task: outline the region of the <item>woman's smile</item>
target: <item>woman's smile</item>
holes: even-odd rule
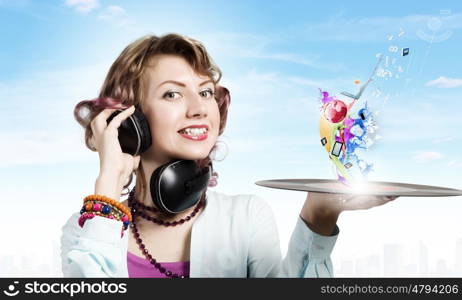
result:
[[[177,132],[181,135],[181,136],[187,139],[195,141],[201,141],[207,139],[208,135],[208,126],[206,125],[192,125]]]

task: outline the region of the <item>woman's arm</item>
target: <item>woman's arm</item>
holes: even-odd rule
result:
[[[82,229],[78,224],[79,213],[75,213],[68,221],[62,229],[61,246],[62,269],[64,277],[127,277],[127,231],[121,239],[122,222],[98,216],[86,220]],[[122,121],[129,117],[135,110],[133,106],[116,115],[108,125],[107,120],[116,109],[103,109],[91,122],[92,135],[90,142],[98,152],[100,160],[100,172],[95,184],[95,195],[103,195],[112,199],[119,200],[123,187],[131,173],[138,167],[140,160],[139,156],[134,157],[122,152],[118,139],[118,129]]]
[[[126,231],[123,238],[121,238],[121,222],[98,216],[86,221],[83,228],[79,227],[77,221],[80,215],[75,212],[62,228],[61,245],[61,254],[63,277],[128,277],[127,265],[127,241],[128,235]]]
[[[94,148],[98,151],[100,162],[100,172],[95,184],[95,194],[102,195],[110,198],[119,200],[121,192],[127,180],[132,172],[138,168],[140,161],[140,156],[134,156],[122,152],[120,144],[118,140],[118,129],[123,121],[133,114],[135,107],[133,106],[123,111],[116,116],[107,124],[107,120],[111,114],[117,109],[104,109],[91,121],[92,135],[90,142]]]
[[[337,220],[339,216],[340,212],[339,207],[327,201],[322,200],[331,200],[326,197],[332,197],[333,194],[328,194],[331,196],[323,196],[327,194],[313,193],[308,193],[306,200],[300,214],[300,216],[307,226],[313,231],[321,235],[330,236],[333,232],[336,226]]]

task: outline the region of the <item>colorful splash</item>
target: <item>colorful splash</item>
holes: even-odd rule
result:
[[[374,120],[374,114],[367,108],[367,102],[356,111],[354,107],[361,94],[355,95],[341,93],[353,99],[349,104],[332,96],[326,91],[320,90],[321,114],[319,123],[321,142],[328,154],[336,169],[339,181],[347,184],[357,180],[365,179],[374,166],[360,158],[359,149],[367,150],[372,145],[377,137],[376,133],[378,128]],[[362,178],[358,178],[359,173]],[[365,87],[364,85],[361,92]]]
[[[410,56],[410,49],[401,44],[400,40],[405,32],[401,27],[399,33],[387,35],[387,40],[391,43],[384,52],[375,55],[378,60],[372,73],[367,81],[361,85],[361,80],[354,80],[354,84],[360,87],[356,94],[341,92],[339,96],[331,95],[328,91],[320,90],[320,110],[321,114],[319,124],[321,143],[327,152],[332,163],[339,181],[348,185],[365,180],[373,169],[373,164],[368,162],[363,157],[379,137],[375,118],[379,113],[378,109],[382,109],[391,97],[390,91],[396,87],[398,80],[405,80],[406,89],[411,79],[408,74],[411,64],[409,60],[406,68],[400,64]],[[366,88],[373,81],[373,90],[366,98],[374,98],[369,107],[367,101],[359,100]],[[372,111],[371,106],[375,107],[376,111]],[[378,103],[381,98],[383,103]],[[396,92],[394,97],[399,96]]]
[[[353,112],[357,99],[353,99],[349,104],[332,96],[326,91],[320,90],[321,112],[321,117],[319,121],[319,126],[321,138],[321,144],[323,145],[336,169],[339,180],[347,184],[355,180],[366,178],[369,172],[371,172],[373,165],[360,158],[359,149],[367,150],[374,142],[377,137],[376,134],[378,128],[374,120],[374,115],[367,107],[367,101],[364,106]],[[363,178],[357,178],[359,173]]]

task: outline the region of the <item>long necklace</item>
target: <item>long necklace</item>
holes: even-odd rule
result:
[[[154,266],[160,273],[164,274],[168,277],[175,278],[187,278],[190,276],[186,274],[181,275],[168,270],[159,263],[149,252],[140,236],[136,223],[136,217],[139,216],[160,225],[167,226],[172,226],[181,225],[188,221],[192,219],[204,205],[205,193],[203,195],[200,202],[196,206],[193,212],[188,216],[177,221],[170,222],[161,220],[146,214],[145,211],[158,212],[156,208],[147,206],[137,200],[134,194],[134,188],[130,193],[128,200],[129,207],[132,209],[133,219],[130,225],[135,239],[141,251],[150,264]]]
[[[138,231],[135,220],[136,216],[132,221],[130,225],[131,228],[134,236],[139,247],[141,251],[145,257],[150,263],[152,265],[161,273],[166,275],[167,277],[176,278],[187,278],[190,276],[186,274],[181,275],[176,273],[174,273],[162,266],[149,252],[143,242]]]

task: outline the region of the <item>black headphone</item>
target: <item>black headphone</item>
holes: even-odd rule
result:
[[[167,213],[179,213],[193,206],[199,202],[208,185],[212,172],[212,168],[211,164],[205,167],[201,168],[193,160],[177,160],[167,163],[157,168],[150,177],[150,188],[152,200],[156,207],[161,211]],[[136,156],[146,151],[152,145],[152,140],[148,122],[142,112],[137,107],[133,114],[122,122],[118,130],[119,131],[118,138],[121,146],[122,152]],[[120,110],[113,113],[107,120],[107,124],[118,114],[123,110]]]

